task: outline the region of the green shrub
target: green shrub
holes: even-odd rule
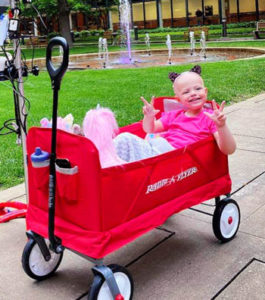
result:
[[[246,22],[234,23],[228,24],[228,28],[245,28],[249,27],[254,28],[256,27],[256,22],[254,21],[249,21],[251,22]]]
[[[92,36],[102,36],[104,32],[104,30],[90,30],[91,37]]]
[[[80,32],[80,38],[83,39],[84,39],[90,35],[90,31],[88,30],[84,30]]]
[[[56,36],[60,36],[61,35],[57,32],[50,32],[50,34],[49,32],[47,36],[49,40],[54,37]]]
[[[74,31],[74,36],[75,38],[79,38],[80,36],[80,32],[76,31]]]
[[[174,28],[173,26],[173,28],[169,27],[165,27],[165,28],[146,29],[141,29],[139,30],[139,34],[143,34],[148,33],[152,34],[153,33],[164,33],[177,32],[182,31],[180,32],[187,30],[187,27],[178,27]]]
[[[156,33],[175,32],[182,32],[187,30],[189,28],[187,27],[177,27],[173,28],[169,27],[163,27],[165,28],[146,29],[140,29],[139,32],[140,34],[149,33]],[[227,24],[227,28],[255,28],[256,24],[256,22],[255,21],[252,21],[248,22],[244,22]],[[222,24],[214,24],[212,25],[202,25],[206,27],[207,27],[211,30],[222,29]]]
[[[243,28],[228,28],[228,32],[231,33],[251,33],[253,32],[253,28],[251,27],[247,27]]]
[[[222,24],[217,24],[208,26],[206,26],[210,28],[208,29],[211,30],[222,29]]]

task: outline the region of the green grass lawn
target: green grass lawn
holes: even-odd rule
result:
[[[139,98],[143,95],[147,100],[153,95],[158,96],[173,95],[172,84],[168,78],[168,73],[172,71],[182,71],[190,69],[193,65],[182,65],[178,66],[170,66],[130,69],[116,69],[72,71],[67,72],[63,79],[59,96],[59,116],[64,116],[69,113],[73,114],[76,123],[81,124],[86,112],[91,108],[95,107],[99,102],[101,106],[110,107],[115,113],[120,126],[134,122],[142,118],[142,103]],[[208,99],[215,99],[219,102],[225,100],[229,103],[241,101],[258,94],[265,90],[265,58],[263,59],[255,59],[225,62],[201,63],[202,69],[202,75],[209,90]],[[40,119],[44,117],[51,118],[52,100],[52,93],[50,80],[47,72],[40,72],[39,77],[29,76],[24,85],[25,95],[31,102],[31,108],[28,120],[28,127],[39,124]],[[13,135],[1,136],[0,159],[0,188],[6,188],[23,182],[22,149],[15,144],[17,136]],[[8,81],[0,83],[0,96],[1,100],[0,109],[0,127],[6,119],[14,117],[13,99],[12,90]]]

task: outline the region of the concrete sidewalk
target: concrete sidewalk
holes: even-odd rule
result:
[[[212,219],[209,215],[201,214],[191,210],[186,210],[171,217],[162,227],[176,233],[175,234],[162,230],[154,230],[105,258],[105,264],[116,263],[123,265],[131,264],[128,268],[134,280],[134,299],[170,300],[183,299],[265,299],[265,167],[265,93],[245,101],[226,108],[229,125],[237,141],[238,148],[235,154],[230,157],[230,172],[233,183],[232,198],[236,200],[241,210],[241,224],[236,238],[229,243],[221,244],[215,238],[212,231]],[[88,290],[93,280],[91,269],[93,264],[66,250],[62,262],[55,276],[43,282],[34,282],[24,272],[21,266],[21,255],[26,242],[24,219],[17,219],[4,224],[0,224],[0,300],[57,299],[86,299]],[[0,201],[15,200],[25,200],[24,185],[0,192]],[[209,206],[199,205],[204,211],[213,212],[213,208]]]

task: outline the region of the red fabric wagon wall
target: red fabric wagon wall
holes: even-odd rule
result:
[[[109,230],[114,227],[131,220],[148,211],[182,195],[215,181],[217,178],[227,177],[227,181],[223,187],[217,186],[206,194],[201,193],[204,200],[208,200],[210,194],[213,198],[221,193],[225,194],[230,192],[231,184],[228,172],[227,156],[221,153],[212,137],[210,138],[189,146],[184,149],[175,150],[164,154],[157,157],[151,158],[119,167],[102,170],[101,184],[102,190],[101,204],[102,222],[102,226],[103,230]],[[198,204],[201,200],[194,198],[188,199],[184,202],[177,203],[175,207],[176,212],[191,206]]]
[[[91,230],[100,230],[101,223],[100,202],[100,165],[98,156],[98,152],[94,145],[86,138],[58,130],[57,133],[57,158],[68,158],[72,167],[78,166],[78,173],[71,175],[62,174],[56,171],[56,215],[62,219],[77,226]],[[48,210],[48,186],[49,166],[41,168],[34,168],[31,163],[30,156],[34,151],[36,147],[41,147],[42,150],[50,152],[51,138],[51,130],[43,128],[30,128],[27,139],[28,164],[29,182],[29,198],[30,202],[29,209],[29,213],[34,219],[34,214],[31,215],[31,209],[37,208],[45,212]],[[47,220],[45,220],[44,228],[47,224]]]
[[[231,182],[228,170],[227,156],[221,153],[212,137],[189,146],[184,149],[175,150],[156,157],[120,166],[102,169],[100,167],[97,149],[88,139],[58,130],[57,149],[57,157],[68,158],[73,167],[78,166],[78,173],[71,177],[57,173],[56,204],[55,235],[61,238],[64,246],[94,258],[100,258],[115,250],[149,230],[161,224],[172,214],[211,198],[231,192]],[[43,168],[33,168],[31,161],[28,158],[29,184],[29,205],[27,219],[27,228],[46,237],[48,236],[48,181],[49,167]],[[28,132],[27,143],[28,155],[34,152],[35,147],[40,147],[44,150],[50,152],[51,129],[33,128]],[[120,131],[128,130],[142,135],[141,124],[137,123],[128,126]]]

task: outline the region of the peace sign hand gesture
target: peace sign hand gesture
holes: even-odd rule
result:
[[[212,100],[213,108],[213,113],[205,112],[203,113],[206,115],[211,119],[212,119],[218,128],[225,126],[226,122],[226,117],[223,112],[223,110],[225,105],[225,101],[222,102],[219,109],[217,106],[215,100]]]
[[[139,98],[142,100],[142,101],[144,105],[143,108],[143,112],[144,116],[149,117],[155,117],[155,115],[161,110],[158,110],[154,109],[154,105],[153,107],[155,97],[153,96],[152,96],[150,104],[144,97]]]

